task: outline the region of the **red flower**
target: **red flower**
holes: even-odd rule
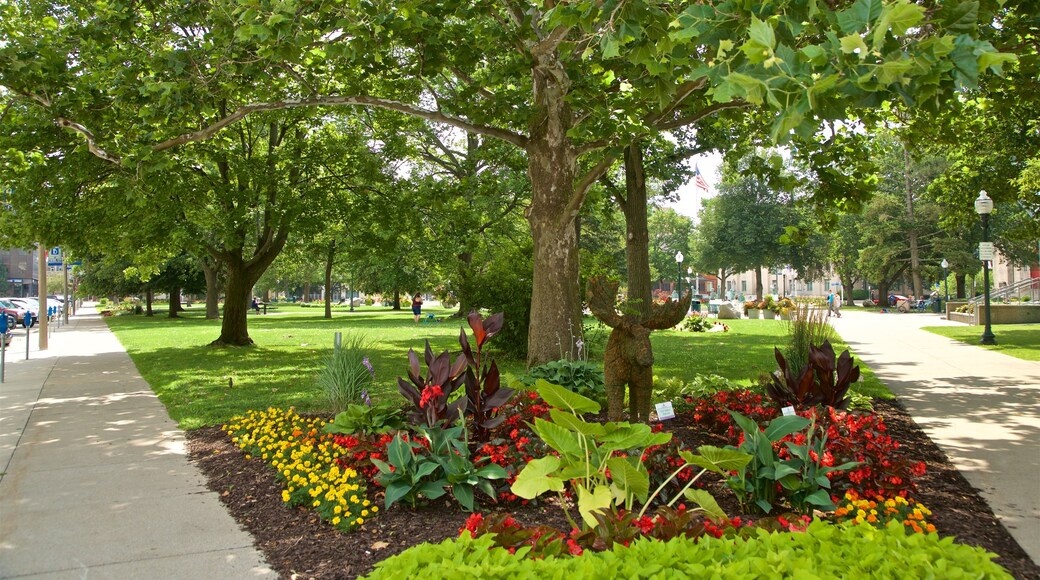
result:
[[[420,408],[425,408],[428,403],[436,398],[443,397],[443,392],[440,385],[429,385],[424,388],[422,392],[420,402],[419,404]]]

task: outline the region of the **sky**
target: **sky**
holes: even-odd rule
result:
[[[666,203],[665,206],[674,208],[680,214],[696,219],[702,198],[708,198],[714,196],[717,192],[717,185],[720,180],[719,170],[722,164],[722,155],[717,153],[695,156],[688,161],[689,165],[698,167],[703,177],[710,187],[710,191],[706,194],[701,190],[694,187],[692,180],[678,189],[678,201],[673,203]]]

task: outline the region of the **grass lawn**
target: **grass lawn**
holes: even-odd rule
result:
[[[990,326],[996,338],[997,345],[981,345],[980,340],[983,330],[983,326],[958,326],[924,327],[923,329],[933,333],[966,343],[975,345],[1012,356],[1023,360],[1040,361],[1040,324],[1006,324]]]
[[[182,428],[189,429],[221,423],[250,409],[295,406],[300,413],[328,411],[314,379],[332,349],[335,332],[363,334],[372,344],[369,356],[377,375],[372,398],[396,397],[396,377],[406,373],[408,348],[421,352],[427,339],[436,353],[446,349],[457,352],[460,320],[415,325],[410,310],[395,311],[381,307],[361,307],[351,314],[347,307],[335,307],[332,320],[323,319],[323,307],[280,304],[267,315],[249,315],[249,333],[257,345],[251,348],[211,348],[206,345],[219,335],[219,321],[203,319],[204,305],[196,305],[184,312],[181,319],[170,319],[158,308],[156,317],[118,316],[106,319],[144,377]],[[656,376],[689,380],[700,374],[715,374],[751,385],[759,374],[775,369],[772,347],[784,345],[784,324],[770,320],[732,320],[729,333],[653,332]],[[856,389],[871,396],[892,397],[867,368],[861,367],[864,375]],[[588,336],[590,360],[601,360],[608,329],[601,328]],[[498,359],[498,365],[508,380],[524,373],[524,361]],[[451,311],[424,307],[424,312],[443,317]],[[834,344],[839,353],[845,344]]]

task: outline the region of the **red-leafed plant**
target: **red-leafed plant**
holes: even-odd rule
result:
[[[803,369],[796,369],[791,366],[778,349],[774,350],[779,369],[772,374],[770,383],[767,387],[768,395],[781,407],[791,405],[806,407],[821,405],[846,410],[849,402],[847,394],[851,385],[859,379],[860,373],[859,367],[854,365],[850,354],[847,348],[837,359],[829,341],[825,341],[821,346],[809,346],[808,362]]]
[[[464,397],[449,403],[449,397],[457,388],[463,384],[467,361],[464,357],[459,357],[452,365],[449,353],[445,351],[435,357],[430,347],[429,341],[426,341],[424,358],[428,371],[425,377],[420,374],[421,370],[418,356],[413,349],[409,349],[408,355],[409,359],[408,381],[398,376],[398,390],[413,406],[409,418],[415,425],[431,427],[443,427],[457,421],[466,403]]]
[[[462,350],[462,358],[468,365],[464,373],[465,394],[465,413],[472,418],[472,438],[475,443],[484,443],[490,439],[491,430],[500,425],[506,417],[498,413],[498,409],[513,397],[516,391],[501,385],[500,375],[496,362],[492,360],[489,365],[483,361],[483,348],[487,341],[502,329],[504,320],[504,313],[494,314],[483,320],[477,312],[471,312],[468,317],[468,322],[473,333],[476,344],[476,354],[471,348],[464,330],[460,330],[459,340]]]

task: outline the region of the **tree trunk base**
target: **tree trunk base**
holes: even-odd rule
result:
[[[254,341],[248,337],[243,338],[235,341],[226,341],[222,339],[218,339],[211,342],[208,346],[215,347],[245,347],[254,346]]]

